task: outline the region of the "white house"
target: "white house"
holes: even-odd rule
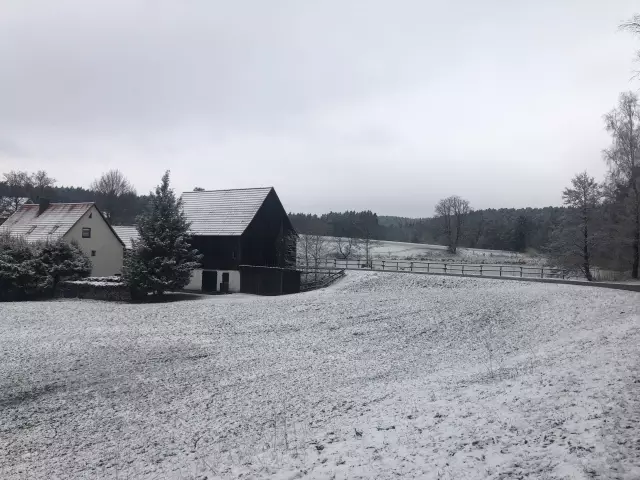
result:
[[[0,231],[8,231],[11,235],[20,236],[29,241],[41,241],[62,239],[66,241],[76,240],[83,252],[90,258],[93,266],[91,276],[109,276],[121,273],[125,245],[105,219],[94,203],[50,203],[45,200],[41,200],[40,204],[20,206],[16,212],[8,218],[0,228]]]

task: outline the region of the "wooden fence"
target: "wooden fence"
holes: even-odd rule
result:
[[[322,258],[310,265],[300,265],[301,270],[310,269],[367,270],[397,272],[412,272],[419,273],[467,275],[505,277],[566,279],[572,276],[568,271],[557,268],[517,265],[471,264],[462,264],[443,262],[432,262],[401,260],[389,260],[371,259],[367,261],[363,259],[353,259],[347,260],[327,258]]]
[[[339,279],[345,276],[345,270],[343,269],[336,270],[330,269],[318,270],[320,269],[303,269],[302,276],[303,281],[301,283],[300,291],[308,291],[327,287]],[[309,280],[309,276],[314,275],[314,280]]]

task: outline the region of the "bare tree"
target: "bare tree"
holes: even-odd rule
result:
[[[326,236],[314,234],[308,234],[306,235],[300,235],[297,247],[297,251],[299,262],[304,269],[308,270],[313,269],[314,280],[317,281],[319,276],[319,268],[322,260],[326,259],[330,249],[330,242]]]
[[[365,260],[364,268],[372,268],[374,249],[380,245],[380,241],[376,237],[375,225],[369,222],[368,222],[366,218],[353,223],[354,228],[358,234],[357,245],[359,254],[364,254]]]
[[[320,264],[321,260],[326,259],[329,249],[329,243],[327,237],[320,235],[310,235],[311,249],[311,258],[313,262],[315,267],[318,268]]]
[[[611,134],[612,144],[610,148],[604,150],[603,155],[609,167],[608,180],[614,185],[616,190],[624,194],[629,223],[631,225],[629,242],[633,253],[632,270],[632,277],[637,280],[640,266],[640,107],[637,96],[632,92],[627,92],[620,95],[618,107],[605,116],[606,129]]]
[[[629,31],[639,36],[640,36],[640,14],[636,14],[628,21],[619,26],[621,29]],[[640,59],[640,50],[637,53],[639,61]]]
[[[373,255],[375,248],[381,244],[379,240],[372,238],[366,231],[364,237],[360,240],[361,250],[364,254],[367,269],[368,268],[373,268]]]
[[[11,197],[0,196],[0,226],[6,219],[6,218],[14,212]]]
[[[449,252],[455,254],[462,236],[467,217],[471,210],[469,202],[456,195],[440,200],[435,208],[436,216],[442,218],[443,222],[443,232],[447,240],[447,245]]]
[[[133,186],[119,170],[110,170],[97,179],[91,184],[90,189],[94,191],[103,207],[103,212],[110,223],[114,223],[120,213],[120,207],[121,199],[127,195],[135,195],[136,192]]]
[[[602,187],[585,171],[575,176],[572,180],[572,186],[563,190],[563,201],[568,208],[563,223],[553,232],[549,250],[551,256],[564,266],[579,269],[588,281],[593,281],[592,268],[592,261],[593,251],[601,239],[596,223],[596,216],[602,201],[603,195]]]
[[[628,30],[639,35],[640,35],[640,14],[636,14],[628,21],[619,26],[623,29]]]
[[[6,203],[5,208],[10,214],[16,211],[24,201],[24,197],[29,197],[33,188],[32,178],[27,171],[11,171],[4,174],[5,183],[8,188],[9,195],[5,202]]]
[[[301,234],[298,241],[297,250],[297,264],[301,269],[308,268],[310,260],[311,243],[308,238],[308,234]]]
[[[42,170],[39,170],[31,176],[31,180],[33,187],[38,193],[39,196],[43,196],[46,189],[54,186],[57,180],[51,177],[50,178],[46,171]]]
[[[344,237],[335,237],[334,242],[335,248],[335,252],[336,256],[340,259],[347,260],[351,259],[358,255],[361,246],[361,242],[358,238]]]

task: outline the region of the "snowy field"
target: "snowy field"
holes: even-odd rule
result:
[[[456,254],[450,254],[445,246],[437,245],[417,244],[398,242],[380,241],[373,249],[373,253],[376,258],[387,259],[400,259],[466,262],[471,263],[544,265],[547,260],[541,255],[534,256],[526,254],[501,250],[494,250],[459,247]]]
[[[132,305],[73,300],[0,304],[0,478],[141,478],[146,479],[293,478],[548,479],[640,479],[640,294],[595,288],[479,279],[350,271],[347,277],[326,290],[285,297],[216,296],[163,304]]]
[[[385,241],[375,241],[372,248],[372,256],[377,259],[392,260],[418,260],[440,262],[447,262],[497,264],[514,264],[543,265],[547,263],[543,255],[530,255],[511,251],[466,248],[459,248],[455,255],[448,252],[446,246],[425,244]],[[335,243],[335,237],[326,237],[330,251]]]

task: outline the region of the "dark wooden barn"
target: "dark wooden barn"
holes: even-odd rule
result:
[[[189,289],[207,292],[226,291],[273,295],[300,292],[300,274],[295,268],[297,235],[282,204],[273,188],[186,192],[182,196],[185,215],[191,223],[192,243],[203,255],[203,268],[194,273]]]

